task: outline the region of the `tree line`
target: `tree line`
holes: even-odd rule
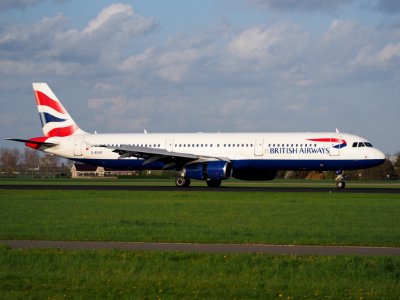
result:
[[[28,148],[26,148],[22,151],[17,148],[12,149],[8,148],[0,148],[0,177],[45,177],[68,176],[73,163],[69,161],[53,155],[47,154]]]
[[[28,148],[26,148],[22,151],[17,148],[12,149],[8,148],[0,148],[0,177],[65,177],[69,176],[73,162],[53,155],[47,154]],[[355,180],[393,180],[400,179],[400,152],[391,159],[386,159],[385,163],[379,166],[373,168],[353,171],[346,171],[345,175],[348,179]],[[277,176],[278,178],[295,179],[332,179],[336,177],[335,172],[290,171],[280,171]]]

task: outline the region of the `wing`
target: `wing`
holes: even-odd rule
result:
[[[173,168],[179,170],[188,163],[196,161],[205,161],[226,160],[226,159],[217,157],[209,156],[205,156],[197,155],[189,153],[171,152],[164,149],[156,148],[140,147],[128,145],[119,145],[118,147],[105,145],[93,145],[96,147],[102,147],[114,150],[112,151],[120,155],[119,159],[134,157],[140,158],[145,160],[143,166],[157,161],[161,161],[165,164],[164,169],[169,169]]]

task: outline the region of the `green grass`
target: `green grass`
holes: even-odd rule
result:
[[[400,227],[398,223],[400,212],[400,194],[304,193],[241,193],[189,192],[106,191],[35,191],[3,190],[0,194],[0,239],[82,240],[175,242],[224,243],[258,243],[281,244],[394,246],[400,246]]]
[[[400,257],[327,257],[297,256],[278,256],[235,254],[204,254],[160,252],[94,251],[48,250],[15,250],[0,246],[0,299],[65,299],[76,298],[80,299],[107,298],[148,299],[308,299],[400,299]]]

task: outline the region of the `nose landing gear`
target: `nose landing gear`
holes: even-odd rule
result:
[[[346,185],[344,175],[343,177],[344,171],[338,170],[340,171],[336,171],[337,177],[335,179],[336,183],[336,187],[339,189],[344,189]]]

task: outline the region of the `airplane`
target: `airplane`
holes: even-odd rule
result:
[[[143,134],[101,134],[84,132],[76,123],[46,83],[32,83],[43,131],[43,136],[28,139],[10,138],[6,139],[24,143],[28,147],[78,162],[117,169],[132,170],[175,170],[179,172],[174,184],[179,187],[189,187],[191,180],[204,180],[209,187],[219,187],[222,181],[231,177],[241,180],[273,180],[278,170],[296,170],[335,171],[338,175],[336,179],[336,188],[345,188],[345,182],[343,174],[344,170],[354,170],[373,167],[382,164],[385,160],[385,154],[372,146],[370,142],[359,136],[338,132],[273,133],[149,133],[145,130]]]

